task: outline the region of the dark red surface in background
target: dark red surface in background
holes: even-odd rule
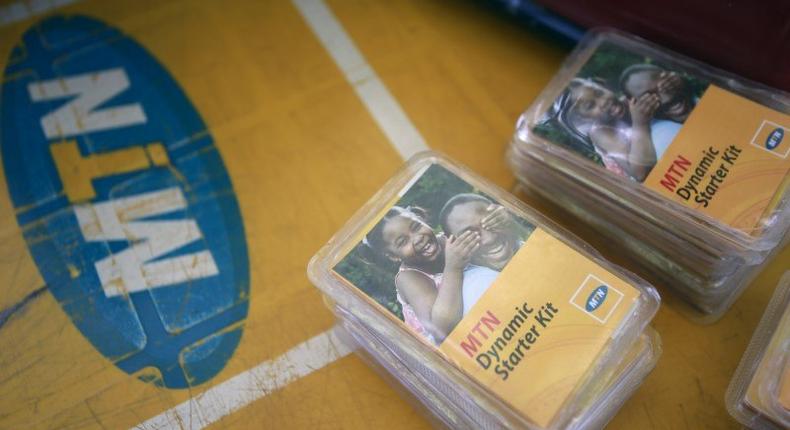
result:
[[[790,0],[718,1],[690,0],[664,0],[642,1],[614,0],[587,1],[582,0],[536,0],[549,9],[585,27],[606,26],[624,30],[699,60],[751,79],[790,92]]]

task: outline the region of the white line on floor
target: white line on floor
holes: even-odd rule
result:
[[[318,38],[329,53],[383,132],[403,158],[407,159],[415,153],[429,149],[423,138],[402,109],[400,105],[367,62],[350,37],[323,0],[293,0],[293,2]]]
[[[350,352],[347,346],[337,338],[336,328],[320,334],[298,345],[275,359],[264,362],[225,381],[136,426],[139,430],[159,430],[176,428],[183,429],[201,429],[209,425],[280,388],[325,366],[346,355]]]

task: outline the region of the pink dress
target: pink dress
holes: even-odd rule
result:
[[[396,287],[396,296],[401,306],[405,324],[417,333],[426,338],[432,343],[437,344],[435,339],[422,324],[411,305],[408,304],[401,296]],[[443,273],[432,274],[413,268],[405,268],[401,267],[398,272],[395,279],[397,284],[397,278],[403,271],[414,271],[427,277],[433,281],[436,288],[438,289],[441,284]]]
[[[599,151],[597,151],[601,158],[604,165],[606,169],[622,177],[631,178],[631,177],[620,165],[614,157],[610,156]]]

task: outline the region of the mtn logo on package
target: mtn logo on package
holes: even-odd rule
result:
[[[19,226],[47,288],[77,328],[98,351],[123,371],[166,388],[185,388],[208,381],[223,369],[240,341],[249,301],[249,266],[242,219],[230,179],[213,139],[195,108],[168,72],[140,45],[116,29],[93,19],[79,16],[55,17],[31,27],[14,47],[4,74],[0,104],[0,145],[7,184]]]
[[[783,159],[790,153],[790,143],[788,142],[789,136],[787,136],[789,130],[785,127],[770,121],[764,120],[755,134],[751,142],[752,145],[767,151]]]
[[[624,296],[620,291],[608,285],[594,275],[589,274],[575,292],[569,301],[572,305],[601,323],[606,323]]]

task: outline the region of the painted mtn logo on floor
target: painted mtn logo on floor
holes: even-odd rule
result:
[[[248,258],[241,217],[229,176],[201,117],[169,74],[145,49],[115,29],[93,19],[78,17],[51,17],[27,31],[12,52],[5,72],[0,103],[0,145],[7,182],[18,220],[31,253],[48,288],[77,327],[101,353],[125,371],[170,388],[183,388],[207,381],[223,368],[239,343],[248,308],[249,286]]]

